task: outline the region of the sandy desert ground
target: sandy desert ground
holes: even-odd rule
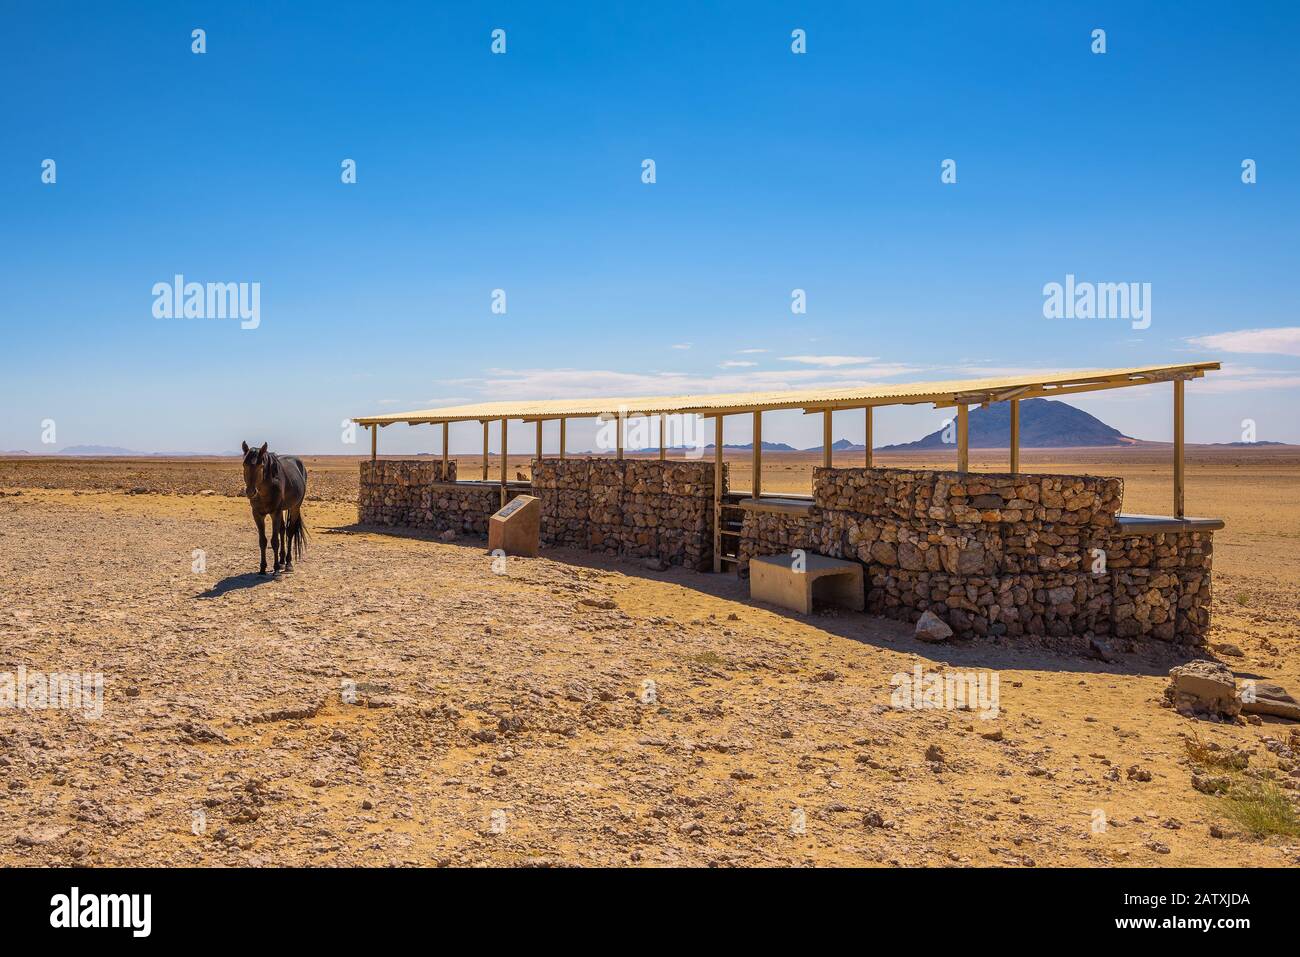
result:
[[[103,717],[66,710],[0,710],[0,865],[1001,865],[1300,865],[1300,836],[1254,836],[1227,816],[1222,799],[1195,791],[1184,736],[1248,753],[1249,766],[1295,791],[1299,725],[1268,719],[1256,726],[1194,722],[1159,705],[1172,657],[1126,655],[1114,665],[993,642],[938,648],[915,641],[905,626],[848,613],[799,618],[751,603],[735,578],[645,568],[555,549],[536,559],[510,558],[499,575],[480,540],[446,542],[355,527],[356,459],[310,458],[309,553],[290,575],[256,577],[256,541],[235,462],[227,460],[57,460],[26,457],[0,461],[0,667],[104,673]],[[1191,450],[1188,509],[1228,521],[1216,540],[1213,645],[1237,644],[1243,655],[1221,658],[1241,677],[1265,677],[1300,692],[1300,449]],[[1166,512],[1170,486],[1167,456],[1149,451],[1027,452],[1025,469],[1122,475],[1128,512]],[[1000,716],[890,708],[890,678],[919,664],[926,670],[996,670],[1000,684]],[[768,490],[806,490],[812,455],[764,456]],[[975,468],[1000,468],[1000,456],[976,453]],[[748,484],[739,455],[733,485]],[[892,457],[879,464],[940,464]]]

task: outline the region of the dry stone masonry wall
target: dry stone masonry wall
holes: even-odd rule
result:
[[[861,562],[865,567],[867,611],[910,622],[931,610],[960,636],[1043,636],[1071,640],[1092,636],[1202,643],[1210,622],[1212,532],[1199,529],[1139,533],[1117,520],[1124,492],[1121,479],[1089,476],[978,474],[887,469],[818,469],[814,473],[814,498],[806,514],[750,509],[744,513],[739,550],[742,572],[754,556],[787,553],[797,548]],[[541,501],[541,543],[707,570],[712,563],[714,474],[712,462],[590,459],[543,459],[533,462],[533,492]],[[384,460],[362,463],[358,515],[361,523],[483,535],[500,502],[499,485],[455,483],[455,463],[444,472],[441,460]]]
[[[1202,531],[1136,535],[1117,521],[1124,492],[1121,479],[1084,476],[977,474],[880,469],[816,469],[814,505],[808,519],[810,547],[829,555],[860,560],[867,568],[869,612],[914,622],[927,609],[939,615],[962,637],[989,635],[1108,636],[1202,643],[1209,623],[1211,533]]]
[[[747,508],[743,514],[738,553],[741,574],[747,574],[749,562],[754,558],[767,555],[790,554],[794,549],[818,550],[810,541],[812,524],[806,516]]]
[[[456,462],[448,462],[445,474],[442,461],[396,460],[378,460],[361,462],[358,508],[358,522],[365,524],[408,527],[439,532],[450,530],[458,534],[486,535],[489,518],[500,505],[499,485],[456,484]]]
[[[533,462],[533,492],[542,502],[541,536],[544,544],[585,548],[600,553],[658,560],[702,571],[712,567],[713,463],[699,462],[591,459],[541,459]]]
[[[542,501],[541,540],[546,545],[575,547],[613,555],[657,560],[698,570],[712,568],[713,463],[700,462],[587,459],[541,459],[533,462],[532,492]],[[498,485],[455,484],[455,462],[444,475],[441,461],[381,460],[361,463],[358,520],[362,523],[486,535],[488,520],[500,504]]]

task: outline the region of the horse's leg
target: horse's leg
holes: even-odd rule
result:
[[[275,571],[279,572],[282,562],[281,552],[284,528],[283,513],[277,508],[272,514],[272,548]]]
[[[260,515],[255,513],[254,518],[258,528],[260,555],[260,562],[259,575],[265,575],[267,570],[266,555],[267,537],[265,527],[265,514]]]
[[[285,539],[285,570],[291,570],[295,535],[300,520],[298,507],[291,507],[288,511],[288,518]]]

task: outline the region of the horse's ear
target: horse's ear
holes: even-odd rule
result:
[[[242,451],[246,454],[250,450],[246,441],[241,442],[242,447]]]
[[[264,442],[260,448],[258,452],[259,458],[263,457],[267,454],[268,448],[268,443]]]

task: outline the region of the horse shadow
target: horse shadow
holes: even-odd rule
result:
[[[201,599],[210,599],[220,597],[230,592],[245,589],[253,588],[265,583],[273,582],[277,577],[269,574],[265,575],[251,572],[228,576],[194,597]]]

